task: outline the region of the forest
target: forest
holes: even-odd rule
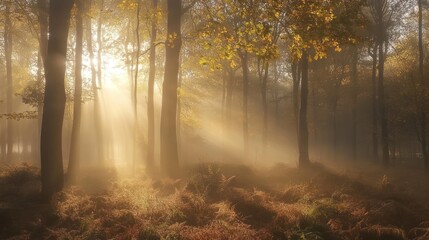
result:
[[[0,0],[0,239],[38,239],[237,240],[252,240],[429,240],[429,31],[429,1],[425,0]]]

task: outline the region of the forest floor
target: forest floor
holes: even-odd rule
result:
[[[252,168],[241,165],[223,164],[202,164],[188,167],[187,174],[176,180],[169,179],[151,180],[143,176],[125,179],[117,177],[113,171],[92,170],[83,176],[80,184],[66,189],[56,195],[50,204],[44,204],[40,201],[39,190],[40,186],[38,169],[27,164],[0,167],[0,239],[166,239],[170,240],[193,239],[303,239],[313,240],[358,239],[366,240],[377,239],[411,239],[420,240],[429,239],[429,174],[397,167],[386,170],[372,166],[350,167],[335,171],[317,163],[304,171],[278,164],[270,168]]]

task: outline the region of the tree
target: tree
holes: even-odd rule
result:
[[[147,169],[149,173],[153,168],[154,163],[155,141],[155,131],[154,100],[154,87],[156,71],[156,52],[155,43],[157,39],[157,16],[156,12],[158,7],[158,0],[152,0],[152,6],[153,12],[151,20],[150,50],[149,55],[149,68],[148,91],[147,109],[148,125],[148,141],[147,164]]]
[[[87,45],[87,49],[89,53],[91,70],[91,85],[94,98],[94,124],[96,135],[96,144],[98,155],[99,161],[105,161],[104,146],[104,142],[102,128],[101,110],[99,92],[99,87],[97,83],[97,73],[94,61],[95,57],[93,46],[92,25],[92,20],[90,15],[88,14],[91,9],[93,0],[88,0],[85,11],[87,15],[86,18],[86,29]],[[101,79],[98,80],[101,82]]]
[[[304,167],[310,163],[309,157],[308,146],[308,130],[307,113],[308,91],[308,54],[306,50],[302,51],[301,61],[302,75],[300,87],[301,87],[300,96],[300,105],[298,117],[298,145],[299,157],[298,161],[299,163],[299,167]]]
[[[73,120],[71,140],[69,160],[68,169],[68,177],[71,182],[73,181],[77,173],[79,167],[80,155],[80,148],[79,144],[80,138],[81,113],[82,97],[82,65],[83,43],[83,20],[82,16],[83,4],[82,0],[76,0],[77,11],[76,18],[76,34],[75,57],[75,84],[73,116]]]
[[[46,82],[41,137],[41,166],[42,194],[46,200],[50,199],[54,193],[62,189],[64,180],[63,171],[62,148],[62,127],[64,115],[66,98],[64,82],[65,76],[65,65],[67,49],[67,42],[71,9],[73,5],[73,0],[51,0],[49,4],[49,36],[45,68]]]
[[[7,1],[6,3],[4,17],[5,15],[4,32],[4,46],[5,50],[6,70],[7,95],[7,112],[10,114],[13,110],[13,96],[14,86],[13,88],[12,63],[13,39],[12,35],[13,27],[11,19],[11,13],[12,15],[11,6],[11,2]],[[13,120],[7,120],[7,159],[12,160],[13,147],[14,143],[14,135],[13,131],[14,127]]]
[[[44,71],[45,64],[47,56],[48,32],[48,0],[37,0],[37,14],[40,31],[39,39],[38,70],[38,74],[37,78],[39,87],[43,85],[44,76],[42,75],[42,71]],[[38,116],[38,136],[40,136],[41,130],[42,115],[43,107],[43,102],[39,101],[37,106]],[[39,145],[37,149],[41,149]],[[40,153],[37,154],[40,155]]]
[[[351,63],[351,74],[350,79],[351,77],[352,91],[352,144],[352,160],[356,162],[357,154],[357,106],[358,84],[358,57],[359,59],[358,52],[358,47],[356,46],[352,46],[351,49],[352,60]]]
[[[211,40],[206,40],[203,44],[204,48],[211,48],[215,50],[215,59],[209,61],[205,60],[202,62],[206,65],[208,61],[217,68],[226,65],[225,62],[229,63],[228,71],[235,68],[240,63],[242,70],[242,117],[243,149],[244,157],[249,158],[249,130],[248,113],[249,85],[251,77],[251,58],[255,56],[259,58],[259,71],[262,100],[262,104],[265,111],[263,123],[265,131],[263,133],[263,142],[265,147],[268,124],[268,109],[266,95],[268,75],[262,72],[268,71],[268,61],[278,57],[278,49],[276,43],[279,34],[278,30],[279,26],[273,22],[279,19],[278,3],[274,1],[265,2],[243,1],[234,0],[215,3],[208,1],[203,1],[205,11],[203,14],[207,18],[202,22],[205,26],[200,37],[205,38],[212,36]],[[262,14],[259,12],[260,8],[267,10]],[[228,104],[228,87],[227,87],[226,101]],[[229,82],[225,81],[227,86]]]
[[[100,88],[102,88],[103,84],[102,73],[102,52],[103,46],[102,48],[103,40],[102,42],[103,35],[102,28],[103,24],[102,20],[103,20],[104,0],[100,0],[99,3],[99,14],[97,24],[97,43],[98,47],[97,56],[97,77]]]
[[[426,90],[427,86],[426,81],[424,74],[424,59],[423,36],[423,14],[422,8],[423,0],[418,0],[418,28],[419,50],[419,79],[421,87],[420,112],[420,128],[421,126],[419,137],[419,141],[421,145],[421,149],[425,166],[426,171],[429,171],[429,159],[427,145],[427,129],[426,124],[427,126],[426,107],[426,99],[423,97],[426,96]]]
[[[137,152],[137,147],[136,149],[138,134],[138,114],[137,107],[138,103],[137,94],[138,76],[139,70],[141,45],[140,38],[140,20],[141,4],[141,0],[137,0],[136,15],[136,27],[135,31],[136,39],[136,50],[134,76],[133,91],[133,95],[134,117],[134,127],[136,130],[134,133],[133,155],[133,169],[135,169],[135,164]]]
[[[160,138],[161,138],[160,153],[161,168],[163,172],[169,176],[174,176],[177,170],[179,164],[177,144],[176,122],[177,104],[177,94],[178,78],[181,46],[182,42],[181,31],[182,1],[180,0],[167,0],[167,28],[166,53],[162,99],[161,121]]]
[[[301,61],[301,75],[300,104],[298,118],[298,134],[299,166],[306,166],[310,161],[308,151],[307,101],[308,93],[308,61],[316,61],[322,58],[326,58],[329,50],[342,51],[340,44],[355,41],[355,37],[349,28],[350,21],[357,18],[362,1],[355,1],[351,9],[341,2],[331,1],[326,0],[320,1],[293,0],[284,2],[286,18],[285,27],[287,32],[289,49],[294,61]]]
[[[326,57],[327,49],[331,48],[335,48],[340,51],[338,39],[335,39],[334,31],[332,23],[335,17],[333,11],[334,5],[327,1],[315,2],[296,0],[297,1],[287,2],[292,8],[286,12],[287,15],[286,24],[288,31],[288,36],[290,40],[289,46],[293,60],[291,61],[300,61],[300,95],[298,115],[298,149],[299,157],[298,162],[300,167],[304,167],[310,162],[308,150],[308,129],[307,114],[308,92],[308,64],[309,60],[317,60]],[[310,52],[314,52],[314,56],[310,56]]]
[[[378,92],[377,94],[378,98],[378,107],[381,125],[381,137],[382,157],[383,165],[388,166],[390,161],[389,152],[388,129],[387,123],[388,121],[386,111],[385,95],[384,86],[384,72],[385,54],[385,50],[387,42],[387,29],[390,19],[389,12],[389,6],[387,0],[371,0],[370,3],[371,13],[374,21],[376,33],[375,40],[378,46],[378,84],[377,88]]]
[[[371,101],[372,111],[372,148],[373,152],[372,153],[374,161],[378,162],[379,158],[378,155],[378,112],[377,105],[378,107],[377,98],[377,73],[378,51],[378,44],[374,41],[368,49],[369,54],[372,59],[372,73],[371,77],[372,81],[372,97]]]

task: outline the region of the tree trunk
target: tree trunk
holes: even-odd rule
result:
[[[388,166],[390,161],[389,158],[389,148],[388,137],[387,118],[386,109],[385,111],[386,106],[384,96],[384,59],[383,42],[381,39],[379,42],[379,62],[378,71],[379,75],[378,84],[379,108],[379,112],[381,123],[381,137],[382,151],[382,155],[383,165],[387,167]]]
[[[229,68],[228,73],[226,87],[227,88],[226,91],[226,115],[227,127],[229,133],[230,131],[231,122],[232,114],[232,102],[233,98],[234,82],[235,75],[233,70]]]
[[[181,100],[181,96],[178,92],[177,107],[176,121],[177,131],[177,137],[178,155],[180,159],[181,147],[181,123],[182,125],[181,119],[182,107]],[[178,89],[180,89],[182,85],[182,78],[183,76],[181,64],[182,63],[182,59],[180,56],[179,60],[179,64],[178,83]]]
[[[265,154],[266,149],[267,145],[268,125],[268,112],[267,91],[268,74],[269,68],[269,62],[266,60],[259,60],[258,69],[259,77],[261,85],[260,84],[261,97],[263,112],[263,120],[262,141],[262,154]]]
[[[419,28],[418,32],[419,40],[419,77],[422,91],[421,95],[420,104],[420,123],[421,121],[420,139],[421,149],[423,157],[426,172],[429,171],[429,159],[427,147],[427,141],[426,116],[425,105],[426,87],[426,81],[424,75],[424,60],[423,37],[423,31],[422,0],[418,0],[418,16],[419,14],[418,23],[418,28]]]
[[[342,78],[343,78],[345,70],[345,64],[343,64],[341,70],[341,72],[339,76],[335,75],[333,80],[335,80],[333,88],[333,92],[331,94],[331,104],[332,110],[331,108],[332,120],[332,146],[333,150],[331,158],[335,161],[337,160],[337,130],[337,113],[339,94],[340,87]],[[335,67],[333,71],[334,74],[335,74],[337,68]]]
[[[318,88],[317,83],[317,79],[316,77],[312,79],[311,90],[311,97],[312,115],[311,113],[312,118],[312,122],[313,140],[312,142],[314,146],[318,146],[318,119],[318,105],[317,90]],[[312,64],[313,76],[317,76],[319,66],[316,64]],[[320,157],[319,151],[317,147],[313,150],[314,152],[314,156]],[[315,157],[315,161],[317,158]]]
[[[44,78],[42,74],[42,69],[43,71],[45,67],[45,63],[47,56],[48,32],[48,0],[37,0],[38,14],[38,20],[40,29],[39,44],[39,56],[40,60],[38,62],[38,76],[39,86],[42,86],[42,81],[43,83]],[[43,103],[39,102],[37,107],[38,115],[38,120],[37,124],[38,134],[37,139],[39,139],[41,132],[42,115],[43,107]],[[40,143],[38,140],[35,144],[36,154],[39,159],[40,155],[39,148],[40,150]]]
[[[160,135],[161,139],[160,156],[161,169],[166,175],[171,176],[176,175],[179,164],[177,145],[176,116],[177,112],[177,90],[179,66],[180,53],[182,41],[181,32],[181,22],[182,0],[167,0],[167,35],[166,46],[166,55],[164,76],[162,105],[161,116],[161,124]]]
[[[73,182],[77,174],[80,162],[80,137],[81,115],[82,93],[82,63],[83,41],[83,30],[82,7],[83,3],[82,0],[76,0],[77,9],[76,20],[76,35],[75,58],[75,88],[74,97],[73,120],[71,139],[70,151],[69,158],[68,171],[67,173],[69,182]]]
[[[357,154],[357,87],[358,89],[357,80],[358,76],[357,73],[358,55],[358,51],[357,46],[352,46],[352,64],[351,68],[352,68],[351,74],[352,92],[352,145],[352,160],[356,162]]]
[[[104,0],[100,0],[99,10],[99,14],[97,26],[97,43],[98,47],[97,56],[97,77],[100,90],[101,89],[103,85],[102,72],[102,15],[104,8]]]
[[[293,94],[293,107],[295,123],[295,127],[297,136],[299,135],[299,129],[298,125],[299,117],[299,88],[300,84],[301,72],[300,64],[295,60],[293,60],[291,64],[292,71],[293,89],[292,96]]]
[[[338,150],[337,143],[338,142],[337,139],[337,105],[338,101],[336,96],[333,104],[332,115],[333,119],[332,117],[333,136],[333,160],[336,161],[337,161],[337,154]]]
[[[136,42],[137,46],[136,53],[135,71],[134,74],[133,95],[134,117],[134,131],[133,152],[133,171],[135,171],[135,165],[137,156],[137,152],[138,130],[138,111],[137,107],[138,103],[137,94],[138,81],[139,67],[139,62],[141,46],[140,39],[140,18],[141,4],[141,0],[137,0],[136,22]]]
[[[155,127],[154,104],[154,87],[156,71],[156,52],[155,43],[157,39],[157,24],[155,12],[154,12],[152,18],[150,46],[149,59],[149,67],[148,90],[147,115],[148,119],[148,141],[147,164],[147,170],[149,174],[153,170],[155,161],[154,157],[155,149]],[[152,0],[152,11],[157,11],[158,6],[158,0]]]
[[[96,142],[95,140],[98,156],[98,160],[102,163],[105,159],[104,152],[103,135],[102,131],[101,112],[99,96],[99,92],[97,84],[97,73],[95,65],[93,60],[95,56],[94,55],[93,47],[92,32],[92,21],[90,15],[86,19],[86,28],[87,46],[89,54],[90,59],[91,71],[91,85],[94,97],[94,122],[96,134]],[[90,11],[91,7],[92,0],[89,0],[86,11]]]
[[[374,47],[372,55],[373,62],[372,65],[372,137],[373,149],[372,147],[374,161],[378,162],[379,160],[378,147],[378,119],[377,108],[378,104],[377,97],[377,68],[378,44],[374,42]]]
[[[6,5],[5,10],[4,37],[5,58],[6,62],[6,71],[7,93],[7,106],[6,104],[7,113],[11,114],[13,110],[13,93],[14,89],[13,85],[12,66],[12,50],[13,52],[12,27],[13,29],[11,18],[11,3],[7,1]],[[14,135],[13,130],[14,132],[14,120],[8,118],[7,123],[7,158],[9,161],[13,161],[13,155]]]
[[[248,134],[249,136],[248,129],[248,91],[249,79],[248,54],[249,53],[245,52],[241,54],[240,55],[242,65],[243,77],[243,103],[242,107],[243,127],[243,138],[244,156],[246,160],[248,159],[249,155],[249,141]]]
[[[127,73],[130,89],[130,98],[132,101],[132,92],[133,78],[132,69],[133,59],[132,55],[129,51],[128,46],[130,42],[131,35],[130,31],[131,33],[130,27],[131,29],[131,19],[128,19],[127,26],[126,25],[127,32],[125,41],[123,42],[124,46],[125,58],[125,63],[127,71]]]
[[[298,125],[298,138],[299,160],[299,168],[304,167],[310,163],[308,149],[309,148],[308,143],[308,125],[307,121],[308,89],[308,55],[305,51],[302,56],[301,62],[302,74],[301,84],[300,103]]]
[[[273,83],[274,87],[274,92],[275,106],[276,120],[278,120],[279,116],[279,109],[278,92],[278,87],[279,76],[278,69],[277,60],[274,60],[274,79]]]
[[[62,148],[62,129],[66,99],[64,82],[67,47],[67,41],[71,8],[73,5],[73,0],[60,1],[50,0],[49,17],[50,17],[49,26],[49,36],[46,63],[45,67],[46,83],[44,102],[42,127],[41,138],[41,166],[42,194],[46,201],[50,199],[54,193],[62,189],[64,177],[63,174]]]
[[[37,1],[38,9],[38,20],[40,28],[39,45],[40,56],[41,56],[43,64],[45,63],[47,53],[48,33],[48,0],[39,0]]]

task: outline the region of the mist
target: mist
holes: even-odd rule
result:
[[[428,16],[426,1],[381,1],[231,0],[49,0],[3,0],[0,4],[0,192],[0,239],[337,239],[428,239],[429,189],[426,183],[429,179],[427,66]]]

